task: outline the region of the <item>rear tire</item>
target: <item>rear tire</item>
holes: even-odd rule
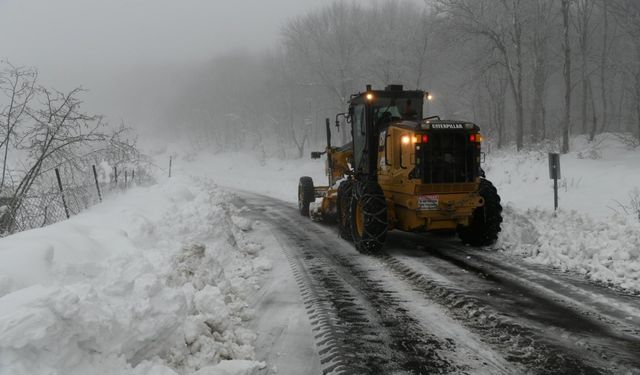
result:
[[[480,180],[479,193],[484,200],[484,206],[475,209],[469,223],[469,226],[458,228],[458,234],[460,239],[466,244],[476,247],[493,245],[496,241],[501,230],[501,224],[503,220],[501,215],[502,209],[500,196],[498,195],[497,190],[490,181],[483,178]]]
[[[379,253],[383,247],[385,242],[388,228],[387,204],[383,191],[377,182],[369,181],[358,181],[353,184],[354,193],[352,196],[350,207],[351,225],[351,231],[355,246],[360,253],[371,254]]]
[[[303,216],[309,217],[309,211],[310,203],[315,201],[315,191],[312,178],[305,176],[300,178],[299,182],[298,191],[298,202],[300,214]]]
[[[341,182],[337,191],[337,197],[336,208],[339,233],[340,237],[351,242],[353,239],[351,229],[351,223],[350,204],[353,193],[353,180],[349,179]]]

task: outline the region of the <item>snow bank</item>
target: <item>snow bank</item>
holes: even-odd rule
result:
[[[177,374],[197,372],[203,374],[253,374],[265,365],[252,361],[255,334],[244,327],[253,313],[247,306],[247,298],[258,286],[260,273],[271,268],[268,260],[260,256],[261,246],[247,238],[252,225],[237,217],[238,211],[231,202],[234,198],[206,180],[196,182],[186,179],[172,179],[156,186],[134,189],[69,220],[43,229],[28,231],[0,240],[0,374]]]
[[[572,211],[559,210],[556,214],[547,210],[532,209],[521,211],[509,205],[503,210],[504,220],[501,234],[495,247],[533,262],[548,265],[566,271],[573,271],[595,281],[635,291],[640,291],[640,221],[614,214],[609,221],[596,220],[587,215]]]
[[[503,229],[496,248],[537,263],[549,265],[563,270],[576,272],[596,281],[639,292],[640,282],[640,206],[634,207],[633,195],[640,187],[640,150],[629,150],[615,134],[602,134],[591,144],[582,136],[572,140],[572,152],[561,156],[561,166],[562,178],[559,182],[559,212],[553,213],[553,182],[549,179],[547,152],[528,151],[517,153],[506,151],[495,152],[488,157],[485,169],[489,178],[497,187],[505,207]]]

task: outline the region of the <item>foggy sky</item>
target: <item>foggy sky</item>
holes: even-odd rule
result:
[[[0,59],[7,59],[17,65],[36,66],[40,72],[41,82],[66,90],[81,85],[91,90],[91,108],[118,117],[127,116],[126,110],[117,108],[119,102],[114,96],[114,86],[128,87],[137,85],[131,78],[145,70],[146,80],[158,81],[149,77],[149,71],[171,69],[207,61],[217,54],[232,50],[259,51],[274,44],[282,23],[288,18],[320,5],[326,0],[72,0],[0,0]],[[154,82],[157,89],[162,83]]]

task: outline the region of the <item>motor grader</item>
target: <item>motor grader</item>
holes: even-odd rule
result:
[[[330,121],[326,121],[327,145],[323,152],[312,152],[312,158],[327,157],[326,169],[329,180],[328,186],[315,186],[311,177],[301,177],[297,188],[300,214],[318,220],[337,221],[341,237],[353,241],[358,251],[365,253],[380,252],[385,242],[388,230],[396,229],[411,232],[456,231],[463,242],[473,246],[486,246],[496,241],[502,221],[500,199],[494,186],[487,180],[481,167],[481,136],[478,126],[470,122],[441,120],[438,116],[423,118],[423,103],[428,94],[422,91],[407,91],[400,85],[391,85],[382,90],[374,90],[367,84],[366,91],[350,96],[348,112],[336,115],[336,126],[340,126],[341,116],[351,125],[351,142],[341,147],[332,147]]]

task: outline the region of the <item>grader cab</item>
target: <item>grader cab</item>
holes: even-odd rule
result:
[[[351,125],[352,142],[340,147],[332,147],[330,123],[327,119],[327,146],[324,152],[314,152],[311,157],[318,158],[326,154],[329,185],[316,187],[310,177],[301,177],[298,189],[300,214],[319,220],[337,220],[341,237],[353,241],[358,250],[365,253],[379,252],[384,244],[388,230],[395,229],[413,232],[444,231],[456,231],[463,242],[475,246],[486,246],[496,241],[502,221],[500,199],[495,188],[485,177],[480,165],[482,137],[478,126],[470,122],[441,120],[438,116],[423,118],[422,108],[426,93],[422,91],[406,91],[399,85],[392,85],[383,90],[373,90],[368,85],[366,91],[351,96],[348,113],[342,114]]]

